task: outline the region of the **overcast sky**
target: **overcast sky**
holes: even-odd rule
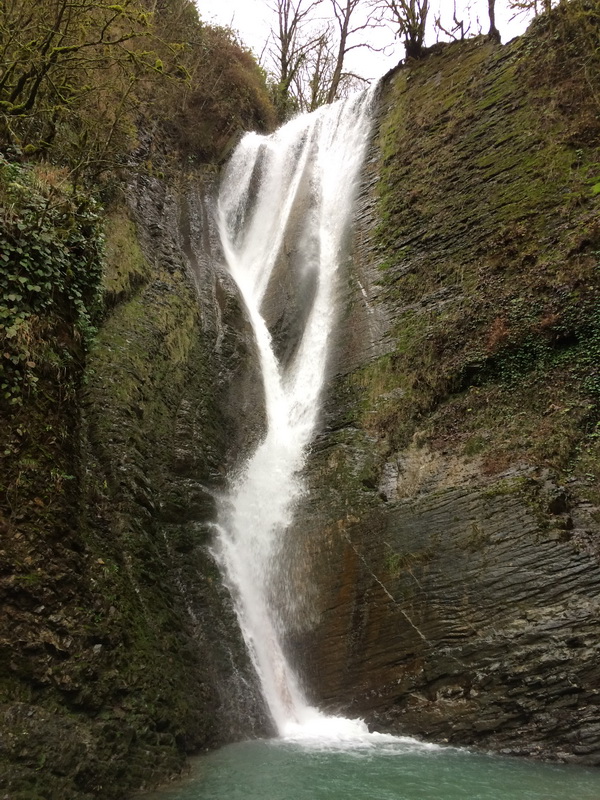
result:
[[[259,57],[263,48],[275,16],[269,7],[269,0],[195,0],[204,21],[233,27],[238,32],[243,42]],[[355,50],[347,56],[346,68],[356,72],[369,79],[378,78],[397,63],[403,54],[402,49],[390,31],[370,30],[365,40],[377,46],[391,45],[387,53],[374,53],[365,48]],[[513,12],[508,9],[508,0],[497,0],[497,24],[504,42],[522,33],[530,20],[521,16],[511,22]],[[487,13],[487,0],[456,0],[459,10],[469,7],[472,24],[472,32],[487,31],[489,24]],[[430,28],[426,41],[427,46],[436,42],[436,33],[433,29],[433,18],[441,12],[443,25],[452,28],[453,0],[432,0],[430,15]],[[466,16],[465,12],[459,12],[459,18]]]

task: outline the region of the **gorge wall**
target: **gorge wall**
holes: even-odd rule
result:
[[[308,464],[309,492],[290,537],[290,581],[312,586],[302,613],[292,615],[290,643],[315,701],[347,715],[362,715],[378,729],[500,751],[600,764],[600,708],[598,660],[599,547],[598,394],[600,240],[598,178],[599,108],[590,91],[579,33],[560,15],[503,48],[484,39],[447,46],[423,62],[395,72],[384,81],[379,118],[361,192],[338,345],[323,423]]]
[[[19,442],[31,470],[21,473],[19,509],[6,517],[3,548],[2,703],[1,788],[11,798],[121,798],[138,787],[153,784],[181,771],[186,754],[271,731],[229,597],[209,550],[215,493],[222,487],[224,471],[252,439],[252,426],[260,427],[259,401],[254,373],[253,344],[236,295],[224,271],[209,206],[214,203],[215,173],[196,171],[162,180],[140,172],[127,188],[122,202],[114,207],[106,223],[105,316],[88,358],[81,387],[67,399],[50,397],[51,416],[45,406],[28,411],[29,427]]]
[[[424,61],[403,66],[384,80],[376,128],[364,173],[322,426],[308,461],[308,490],[286,548],[288,578],[301,598],[290,614],[290,644],[316,703],[366,718],[379,729],[593,764],[600,760],[598,565],[600,167],[597,79],[598,29],[593,2],[568,4],[586,13],[539,23],[528,36],[503,47],[482,38],[435,49]],[[0,564],[3,613],[0,630],[0,794],[12,800],[118,798],[181,771],[186,754],[271,730],[227,596],[210,555],[212,509],[226,470],[261,433],[261,399],[253,343],[238,297],[223,270],[211,218],[215,171],[177,169],[165,178],[143,153],[106,224],[105,315],[84,366],[79,341],[61,328],[37,359],[47,365],[40,387],[2,429],[3,487]],[[300,309],[288,306],[296,284],[282,262],[267,301],[283,358]]]

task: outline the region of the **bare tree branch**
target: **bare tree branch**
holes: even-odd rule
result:
[[[391,24],[396,30],[396,36],[403,38],[407,57],[418,58],[422,55],[425,36],[425,31],[428,14],[430,9],[429,0],[371,0],[372,6],[377,13],[380,20],[384,20]]]
[[[339,36],[336,60],[331,82],[327,97],[327,102],[332,102],[338,96],[340,84],[343,74],[344,61],[347,54],[351,50],[363,47],[368,47],[368,43],[349,44],[349,40],[356,34],[378,24],[375,20],[375,12],[371,11],[364,22],[351,28],[351,22],[356,11],[359,6],[367,8],[363,0],[331,0],[334,15],[337,23]]]

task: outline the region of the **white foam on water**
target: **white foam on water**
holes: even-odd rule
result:
[[[352,719],[334,715],[327,715],[316,708],[307,707],[304,711],[300,722],[288,722],[281,734],[281,742],[296,745],[304,749],[330,751],[369,751],[377,749],[380,753],[398,754],[440,750],[441,746],[422,742],[410,737],[402,737],[370,731],[365,721],[359,718]]]

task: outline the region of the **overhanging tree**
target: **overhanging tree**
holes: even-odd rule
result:
[[[553,3],[552,0],[509,0],[509,7],[517,12],[533,11],[536,16],[542,13],[548,13],[556,3]]]
[[[20,116],[31,111],[42,102],[68,102],[86,86],[80,79],[92,68],[105,70],[118,59],[133,60],[132,50],[127,48],[127,44],[147,31],[149,16],[131,0],[125,0],[119,5],[106,0],[38,0],[34,4],[28,0],[4,0],[0,5],[0,113],[11,116]]]
[[[105,0],[3,0],[0,4],[0,145],[20,145],[26,154],[48,153],[54,161],[70,165],[74,184],[85,173],[98,175],[113,166],[135,137],[133,126],[133,110],[136,104],[134,88],[148,71],[162,72],[163,64],[147,47],[152,38],[152,16],[140,0],[123,0],[119,5]]]

